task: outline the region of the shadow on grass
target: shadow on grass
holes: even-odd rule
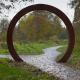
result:
[[[6,59],[0,59],[0,80],[61,80],[55,77],[50,74],[43,72],[39,69],[37,69],[37,68],[32,66],[28,64],[22,63],[17,63],[5,58]]]

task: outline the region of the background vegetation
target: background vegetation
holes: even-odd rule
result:
[[[41,70],[34,67],[28,64],[22,63],[16,63],[11,61],[7,59],[0,59],[0,80],[59,80],[59,79],[53,76],[41,71]]]
[[[49,12],[45,11],[33,11],[28,15],[24,15],[18,22],[15,28],[13,37],[14,41],[14,46],[17,52],[17,53],[21,54],[25,54],[29,55],[34,54],[43,54],[42,49],[49,47],[55,46],[58,45],[62,45],[63,47],[57,50],[59,51],[63,53],[64,53],[65,50],[67,46],[67,39],[68,37],[66,29],[62,27],[61,22],[61,20],[55,15]],[[7,59],[0,59],[0,79],[3,80],[19,80],[17,79],[22,80],[59,80],[51,75],[48,75],[48,74],[41,71],[42,70],[37,69],[34,67],[28,64],[23,63],[19,64],[18,64]],[[73,54],[69,60],[69,61],[65,64],[74,68],[80,69],[80,0],[71,0],[70,6],[75,9],[74,18],[73,24],[76,36],[76,42],[75,47],[73,53]],[[6,40],[6,36],[8,27],[10,22],[9,22],[7,18],[2,18],[0,21],[0,54],[9,54],[7,47]],[[10,5],[6,5],[2,0],[0,3],[0,17],[2,13],[3,15],[2,9],[10,11],[10,8],[14,8],[14,3],[18,1],[16,0],[8,0],[12,3]],[[58,58],[58,59],[62,57],[63,55],[62,53]],[[25,2],[28,0],[23,0],[20,2]],[[32,1],[34,0],[29,0]]]
[[[47,11],[33,11],[31,12],[27,15],[24,15],[18,22],[15,28],[13,37],[14,41],[14,46],[17,52],[17,53],[22,54],[39,54],[43,53],[42,49],[58,45],[60,45],[60,43],[63,44],[63,40],[66,44],[67,42],[67,36],[68,38],[66,28],[63,28],[61,24],[61,20],[55,15]],[[1,34],[0,39],[0,54],[7,54],[9,53],[7,47],[6,40],[6,36],[7,32],[6,32],[8,28],[9,22],[7,19],[2,19],[0,25],[1,26],[0,29],[1,27],[0,31],[1,29],[0,36]]]
[[[71,3],[68,5],[72,6],[70,7],[75,9],[74,18],[73,24],[76,38],[75,46],[74,49],[73,54],[70,59],[67,63],[66,65],[71,66],[73,68],[80,69],[80,0],[71,0]],[[59,51],[64,52],[65,47],[61,47],[63,48],[58,49]],[[58,55],[58,59],[62,57],[63,54],[62,53],[59,57]]]

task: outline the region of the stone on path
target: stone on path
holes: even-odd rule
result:
[[[62,64],[60,64],[55,61],[56,57],[60,54],[56,49],[57,49],[62,46],[56,46],[58,47],[54,47],[43,49],[44,54],[38,55],[22,55],[20,56],[25,62],[30,64],[42,70],[43,71],[47,72],[54,75],[54,76],[58,77],[62,80],[80,80],[80,70],[74,70],[71,68]],[[12,59],[10,55],[4,56],[6,55],[2,56],[8,58]]]

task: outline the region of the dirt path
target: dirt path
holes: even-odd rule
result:
[[[80,70],[76,70],[76,71],[62,64],[60,64],[55,61],[56,57],[60,54],[56,49],[57,49],[62,46],[58,46],[56,47],[47,48],[43,50],[44,52],[44,54],[40,55],[26,55],[28,56],[22,55],[20,56],[25,62],[30,64],[42,70],[43,71],[50,73],[60,78],[62,79],[60,80],[80,80]],[[3,57],[10,58],[11,60],[11,56],[9,55],[5,56],[7,55],[3,55]]]

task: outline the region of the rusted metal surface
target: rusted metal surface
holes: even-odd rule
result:
[[[65,24],[68,31],[69,38],[68,39],[68,46],[67,50],[61,60],[57,61],[60,62],[67,62],[71,55],[74,47],[75,41],[75,35],[73,27],[70,21],[66,15],[60,10],[53,6],[48,5],[44,4],[34,4],[36,5],[32,5],[27,7],[23,9],[15,15],[13,19],[11,20],[7,33],[7,40],[8,48],[10,52],[10,53],[14,60],[18,62],[22,62],[23,60],[19,57],[14,48],[13,43],[13,32],[16,24],[19,19],[26,14],[32,11],[39,10],[45,10],[51,12],[55,14],[62,19]]]

